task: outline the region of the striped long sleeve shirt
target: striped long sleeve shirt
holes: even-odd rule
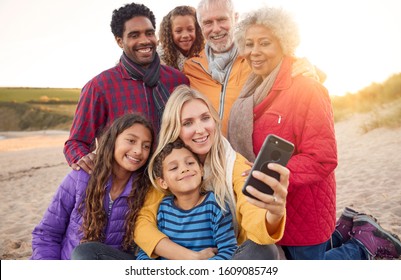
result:
[[[237,247],[237,241],[233,227],[231,211],[223,212],[217,203],[213,192],[208,192],[203,202],[199,205],[189,210],[184,210],[180,209],[175,206],[173,196],[168,196],[164,198],[159,207],[157,218],[159,230],[168,236],[174,242],[193,251],[200,251],[209,247],[214,247],[218,248],[218,253],[212,259],[222,260],[231,259]],[[145,252],[140,250],[137,259],[149,259]]]

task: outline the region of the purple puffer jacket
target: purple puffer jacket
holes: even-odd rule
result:
[[[46,212],[40,223],[35,228],[32,233],[32,248],[33,252],[31,259],[37,260],[42,259],[50,260],[51,259],[70,259],[72,251],[80,242],[83,235],[81,229],[82,221],[82,217],[79,213],[79,206],[84,198],[90,176],[84,171],[71,171],[63,180]],[[132,182],[134,175],[132,175],[125,188],[122,194],[115,200],[111,210],[105,230],[105,239],[104,243],[118,249],[122,249],[121,245],[125,231],[124,225],[126,213],[128,209],[127,197],[131,191],[132,187]],[[109,196],[111,186],[111,178],[105,187],[106,191],[104,204],[107,212],[110,201]]]

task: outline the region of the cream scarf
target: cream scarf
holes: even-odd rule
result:
[[[236,158],[236,153],[226,138],[222,137],[222,141],[224,146],[225,156],[226,185],[229,187],[230,196],[234,198],[233,191],[233,175],[234,165]],[[211,166],[210,157],[207,157],[204,164],[204,177],[207,178],[212,175],[211,174]],[[209,190],[213,191],[213,186],[206,186],[207,190]]]
[[[254,107],[261,103],[268,95],[276,79],[282,63],[282,60],[271,73],[264,79],[259,75],[252,73],[249,77],[244,85],[238,98],[234,103],[231,109],[228,126],[228,139],[235,151],[239,152],[241,154],[247,159],[252,162],[255,160],[255,155],[253,151],[253,138],[252,140],[254,119],[253,115]]]
[[[225,153],[225,160],[226,184],[230,199],[229,204],[230,210],[232,214],[233,220],[233,225],[236,235],[238,235],[238,225],[236,217],[236,198],[234,193],[233,178],[233,172],[237,154],[230,144],[226,138],[222,137],[223,144]],[[204,177],[207,178],[211,175],[211,166],[210,157],[207,157],[204,164]],[[206,186],[206,190],[214,191],[214,186]]]

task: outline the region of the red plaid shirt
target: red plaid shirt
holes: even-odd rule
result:
[[[139,112],[146,116],[152,123],[157,135],[159,126],[159,118],[152,97],[152,88],[145,85],[143,81],[139,80],[133,80],[123,66],[120,63],[114,67],[103,72],[91,80],[83,87],[77,107],[70,133],[69,139],[65,142],[64,153],[67,161],[70,165],[76,162],[83,156],[93,150],[95,138],[99,136],[104,128],[108,126],[117,118],[127,113]],[[163,84],[170,93],[180,84],[185,84],[189,85],[189,81],[185,75],[177,70],[167,66],[161,65],[160,74],[160,78]]]

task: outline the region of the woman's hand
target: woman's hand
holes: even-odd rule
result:
[[[257,199],[246,197],[247,201],[252,204],[260,208],[268,209],[266,216],[267,226],[269,232],[274,232],[281,220],[285,214],[286,200],[288,191],[289,179],[290,171],[285,167],[279,164],[269,163],[268,168],[279,173],[280,175],[280,181],[278,181],[274,178],[267,175],[259,171],[253,171],[252,176],[266,184],[270,186],[274,191],[273,195],[266,194],[259,191],[251,186],[247,186],[246,190]]]

